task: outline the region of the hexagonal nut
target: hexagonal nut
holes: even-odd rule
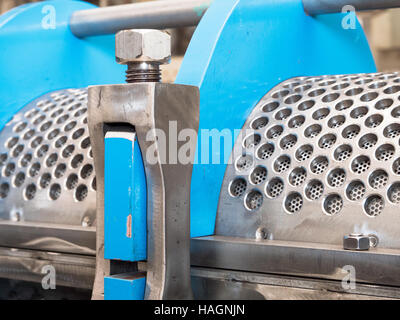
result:
[[[133,29],[131,30],[125,30],[121,31],[116,34],[116,61],[121,64],[126,64],[130,62],[156,62],[161,64],[165,63],[169,63],[171,56],[171,38],[169,34],[160,30],[144,29]]]
[[[370,246],[370,239],[368,235],[358,234],[351,234],[343,237],[343,248],[346,250],[351,250],[360,251],[369,250]]]

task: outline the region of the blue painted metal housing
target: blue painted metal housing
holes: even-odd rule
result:
[[[105,277],[104,282],[104,300],[143,300],[145,291],[146,284],[146,280],[143,274],[138,273],[136,274],[123,274],[116,276]]]
[[[135,133],[131,132],[108,131],[106,135],[105,140],[105,168],[104,175],[105,179],[104,202],[104,244],[105,248],[104,258],[109,259],[115,259],[127,261],[140,261],[147,259],[147,234],[146,230],[147,212],[146,206],[147,200],[146,191],[146,183],[142,157]]]
[[[304,11],[301,0],[214,0],[196,30],[183,61],[176,83],[198,86],[200,90],[200,122],[199,131],[206,130],[241,129],[250,112],[256,104],[272,87],[285,80],[297,76],[304,76],[334,74],[345,74],[376,71],[375,64],[362,28],[358,22],[355,29],[343,29],[342,24],[343,14],[331,14],[314,17],[307,16]],[[191,188],[191,236],[213,235],[220,191],[229,155],[218,164],[194,164]],[[213,150],[210,141],[208,150],[198,149],[197,158],[200,162],[204,152],[209,152],[208,162],[211,163],[212,156],[224,155],[223,142],[220,150]],[[198,148],[206,146],[208,142],[199,134]]]

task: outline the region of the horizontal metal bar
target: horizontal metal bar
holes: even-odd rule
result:
[[[383,9],[396,8],[400,7],[400,0],[303,0],[304,9],[308,14],[313,15],[342,12],[342,10],[345,6],[350,5],[354,7],[356,11],[361,11]]]
[[[346,274],[342,272],[342,268],[348,264],[355,268],[357,282],[383,285],[400,286],[400,251],[391,249],[373,248],[368,251],[352,251],[344,250],[339,246],[271,240],[265,241],[259,241],[248,239],[213,236],[192,239],[191,246],[191,262],[192,266],[266,273],[287,275],[335,280],[342,280]]]
[[[202,16],[213,0],[160,0],[147,2],[114,6],[78,11],[73,13],[70,20],[70,30],[78,37],[82,37],[106,34],[114,34],[120,30],[126,29],[143,28],[162,29],[178,27],[194,26],[198,24]]]
[[[19,222],[12,222],[2,221],[0,224],[0,246],[6,247],[59,252],[92,255],[96,255],[96,229],[92,227],[69,226],[52,224]]]

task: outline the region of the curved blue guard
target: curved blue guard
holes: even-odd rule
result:
[[[88,9],[94,6],[83,1],[57,0],[55,1],[46,1],[20,6],[0,16],[0,129],[8,122],[15,112],[34,99],[48,92],[60,89],[85,87],[92,85],[124,82],[124,67],[115,63],[114,36],[102,36],[79,39],[71,33],[68,23],[71,13],[78,10]],[[52,24],[53,20],[55,22],[54,29]]]
[[[301,0],[215,0],[201,21],[190,44],[177,78],[176,83],[198,86],[200,90],[200,130],[209,129],[240,129],[257,102],[274,86],[284,80],[297,76],[375,72],[375,64],[363,31],[358,22],[355,30],[342,28],[343,14],[331,14],[314,17],[307,16],[304,12]],[[191,189],[191,236],[203,236],[213,234],[220,190],[226,167],[225,164],[195,164],[193,171]],[[209,148],[209,163],[213,154],[224,151]],[[198,146],[206,145],[206,141],[199,136]],[[201,159],[202,153],[198,149],[197,158]]]

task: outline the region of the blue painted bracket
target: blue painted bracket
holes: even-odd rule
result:
[[[115,276],[105,277],[104,282],[104,287],[105,293],[104,300],[144,300],[144,295],[146,283],[145,275],[142,273],[128,273]]]
[[[139,261],[147,259],[147,234],[146,230],[147,212],[146,206],[147,200],[146,191],[146,183],[142,157],[140,149],[134,132],[108,131],[105,137],[105,168],[104,175],[105,179],[104,202],[104,232],[105,236],[104,241],[105,248],[104,259],[115,259],[127,261]]]
[[[259,100],[274,86],[287,79],[298,76],[368,72],[376,72],[375,64],[362,28],[358,22],[355,29],[343,29],[342,24],[343,14],[331,14],[314,17],[307,16],[304,11],[301,0],[214,0],[197,28],[184,58],[176,83],[198,86],[200,90],[200,121],[199,132],[206,130],[240,129],[251,111]],[[229,154],[218,164],[199,163],[194,165],[191,188],[191,236],[203,236],[213,234],[219,196]],[[212,163],[212,157],[219,154],[224,155],[223,142],[220,150],[212,150],[210,142],[210,150],[198,150],[196,159],[202,159],[204,151],[209,151],[208,163]],[[208,144],[205,138],[199,135],[198,148]],[[232,135],[232,144],[236,136]]]

